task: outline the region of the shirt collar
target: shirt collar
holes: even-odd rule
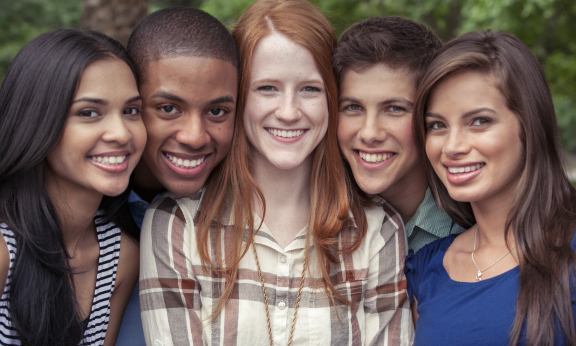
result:
[[[444,212],[440,210],[431,193],[430,187],[428,188],[424,198],[413,217],[405,224],[405,230],[407,237],[410,237],[413,231],[416,226],[424,231],[441,238],[450,235],[452,224],[452,219]]]

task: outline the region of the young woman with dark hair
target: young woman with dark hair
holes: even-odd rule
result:
[[[120,43],[99,33],[65,29],[40,35],[25,46],[16,57],[9,68],[0,91],[0,232],[0,288],[3,292],[0,307],[0,344],[43,345],[114,345],[124,309],[137,279],[138,267],[137,229],[131,220],[126,203],[129,177],[139,159],[146,141],[145,129],[140,117],[141,99],[138,93],[132,65]]]
[[[334,345],[351,344],[408,345],[413,334],[402,269],[406,242],[400,217],[383,201],[363,208],[345,176],[337,144],[338,91],[331,65],[331,59],[336,41],[334,31],[326,17],[310,3],[302,0],[259,0],[246,10],[231,32],[239,50],[242,69],[234,136],[231,149],[220,170],[213,172],[204,190],[192,196],[165,195],[156,200],[147,211],[143,226],[140,288],[146,343],[193,345]]]
[[[455,220],[470,228],[462,234],[434,242],[406,260],[406,269],[410,294],[417,312],[415,345],[576,345],[575,317],[576,313],[576,236],[576,191],[567,178],[562,165],[558,130],[551,95],[542,68],[525,44],[510,33],[470,32],[449,42],[438,53],[420,81],[415,110],[415,128],[421,149],[426,152],[429,160],[427,164],[432,190],[440,205]]]

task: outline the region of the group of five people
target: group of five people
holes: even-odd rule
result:
[[[15,58],[0,89],[0,185],[0,344],[45,345],[114,345],[193,345],[454,345],[575,345],[576,287],[576,191],[564,173],[552,99],[542,68],[527,47],[511,33],[468,32],[445,45],[422,24],[400,17],[374,17],[352,25],[337,41],[332,25],[321,12],[305,0],[258,0],[240,17],[230,33],[218,20],[194,8],[174,8],[157,11],[144,19],[132,33],[126,50],[117,42],[99,33],[65,29],[41,35],[26,45]]]

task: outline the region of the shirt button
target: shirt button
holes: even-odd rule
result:
[[[287,259],[286,260],[286,256],[281,256],[280,259],[281,264],[282,263],[286,263]]]
[[[278,307],[282,310],[286,307],[286,303],[282,300],[278,303]]]

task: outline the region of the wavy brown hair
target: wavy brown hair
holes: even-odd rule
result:
[[[345,176],[337,142],[338,93],[336,80],[331,67],[331,59],[336,43],[334,30],[327,18],[314,6],[304,0],[262,0],[254,3],[240,18],[232,30],[232,35],[238,48],[241,62],[241,76],[235,127],[231,150],[220,169],[214,172],[205,194],[203,204],[198,219],[198,231],[196,235],[202,262],[225,277],[227,284],[221,297],[216,303],[213,318],[220,312],[231,293],[237,277],[239,262],[246,253],[256,232],[253,216],[255,196],[265,214],[265,201],[263,195],[253,179],[251,149],[245,133],[243,117],[249,82],[253,50],[259,40],[276,31],[310,50],[326,87],[329,118],[327,133],[315,150],[311,175],[311,204],[308,236],[313,242],[327,295],[334,301],[334,296],[342,303],[350,303],[337,292],[329,278],[330,265],[339,262],[339,253],[351,253],[359,247],[366,233],[366,219],[358,196]],[[216,219],[216,229],[220,229],[225,211],[231,207],[234,224],[232,231],[233,251],[222,255],[221,232],[216,232],[215,241],[211,241],[211,227]],[[338,243],[338,234],[347,224],[349,207],[359,230],[355,240],[348,248]],[[244,240],[246,224],[249,232]],[[216,258],[210,258],[211,250]],[[214,244],[214,248],[210,250],[210,244]]]
[[[520,286],[517,300],[516,313],[510,344],[515,345],[520,341],[522,328],[526,324],[526,345],[554,345],[554,337],[564,337],[569,345],[576,345],[576,334],[570,296],[570,282],[576,268],[576,256],[570,245],[576,225],[576,191],[567,178],[562,165],[560,137],[550,91],[542,68],[527,46],[514,35],[503,32],[494,33],[490,30],[483,32],[473,32],[465,34],[447,43],[438,53],[424,75],[418,88],[414,124],[417,141],[424,156],[426,131],[425,116],[431,93],[437,85],[448,77],[466,71],[475,71],[493,76],[511,111],[515,113],[520,124],[520,138],[525,148],[522,171],[511,208],[506,223],[506,236],[511,228],[514,236],[518,253],[520,273]],[[441,207],[456,221],[463,226],[475,221],[470,203],[453,201],[429,161],[426,165],[432,190]]]

